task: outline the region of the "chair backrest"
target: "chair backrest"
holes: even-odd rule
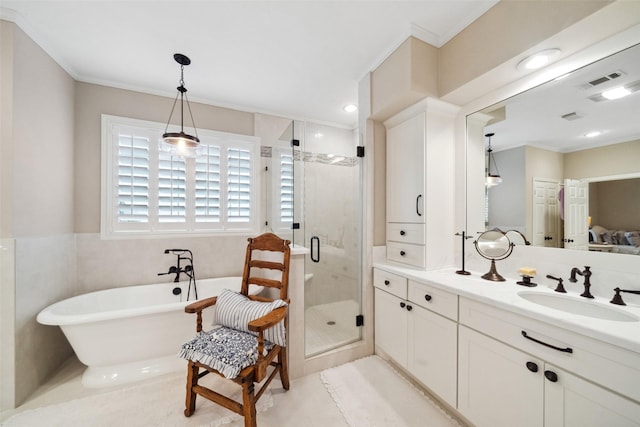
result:
[[[248,238],[243,276],[242,280],[241,293],[248,296],[249,285],[253,284],[273,288],[279,289],[279,298],[288,302],[288,289],[290,254],[290,241],[282,239],[273,233],[265,233],[254,238]],[[276,253],[282,253],[281,257],[276,255],[277,260],[271,260]],[[280,274],[274,274],[274,272],[280,272]]]

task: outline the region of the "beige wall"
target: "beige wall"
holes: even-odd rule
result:
[[[411,105],[427,96],[438,97],[438,82],[437,63],[438,50],[434,47],[413,37],[409,37],[406,41],[399,46],[385,61],[372,72],[371,79],[372,96],[371,101],[371,118],[376,120],[383,121],[410,105]]]
[[[640,173],[640,140],[636,140],[628,142],[585,150],[568,153],[564,156],[564,169],[566,178],[577,179],[592,178],[625,174]]]
[[[74,120],[73,116],[74,82],[72,78],[19,29],[15,26],[15,46],[13,92],[13,136],[12,140],[13,196],[11,200],[13,222],[10,227],[12,237],[47,235],[73,232],[73,172]]]
[[[514,0],[502,0],[474,22],[439,49],[439,93],[444,96],[474,79],[561,31],[610,3],[610,1]]]
[[[75,185],[76,200],[75,207],[75,231],[79,233],[96,233],[100,231],[101,131],[101,115],[105,114],[166,123],[174,99],[102,86],[78,82],[76,86],[75,112],[76,116],[75,132],[77,141],[75,153],[75,170],[76,174]],[[201,104],[191,103],[191,108],[197,128],[214,130],[247,135],[254,135],[254,115],[250,113]],[[173,121],[179,123],[179,115],[174,114]]]
[[[589,186],[589,214],[592,218],[592,225],[599,225],[609,229],[631,231],[640,230],[640,178],[591,183]]]

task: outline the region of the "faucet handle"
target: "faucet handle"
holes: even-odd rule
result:
[[[553,291],[563,293],[567,293],[563,285],[563,279],[561,278],[555,277],[550,275],[546,275],[547,278],[558,281],[558,283],[556,289]]]
[[[640,290],[627,290],[621,289],[618,287],[614,288],[615,294],[610,303],[618,305],[626,305],[623,300],[620,294],[622,292],[640,295]]]

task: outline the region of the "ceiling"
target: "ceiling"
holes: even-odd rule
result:
[[[497,112],[500,118],[492,121],[484,130],[495,134],[491,139],[492,147],[497,151],[528,145],[559,152],[570,152],[583,149],[640,139],[640,122],[637,115],[640,110],[640,43],[559,78],[532,89],[486,109],[482,112],[495,116]],[[629,95],[620,99],[595,101],[591,99],[602,92],[621,86],[634,91]],[[596,131],[601,133],[596,136],[587,138],[587,134]]]
[[[2,18],[14,21],[76,80],[172,97],[179,82],[179,65],[172,59],[175,52],[186,54],[193,61],[185,70],[184,80],[191,101],[337,125],[349,128],[357,127],[357,113],[347,113],[341,108],[350,103],[357,103],[357,83],[385,59],[407,36],[413,35],[437,47],[441,46],[494,5],[498,0],[351,1],[290,0],[286,1],[78,1],[52,0],[46,1],[2,0]]]

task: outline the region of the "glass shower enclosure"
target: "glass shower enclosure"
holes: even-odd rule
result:
[[[362,242],[362,158],[357,156],[357,132],[308,122],[293,121],[273,148],[271,155],[271,176],[267,210],[271,212],[270,229],[291,239],[294,245],[307,247],[309,251],[305,258],[304,304],[305,308],[305,357],[312,357],[360,340],[362,332],[362,291],[361,286]]]

